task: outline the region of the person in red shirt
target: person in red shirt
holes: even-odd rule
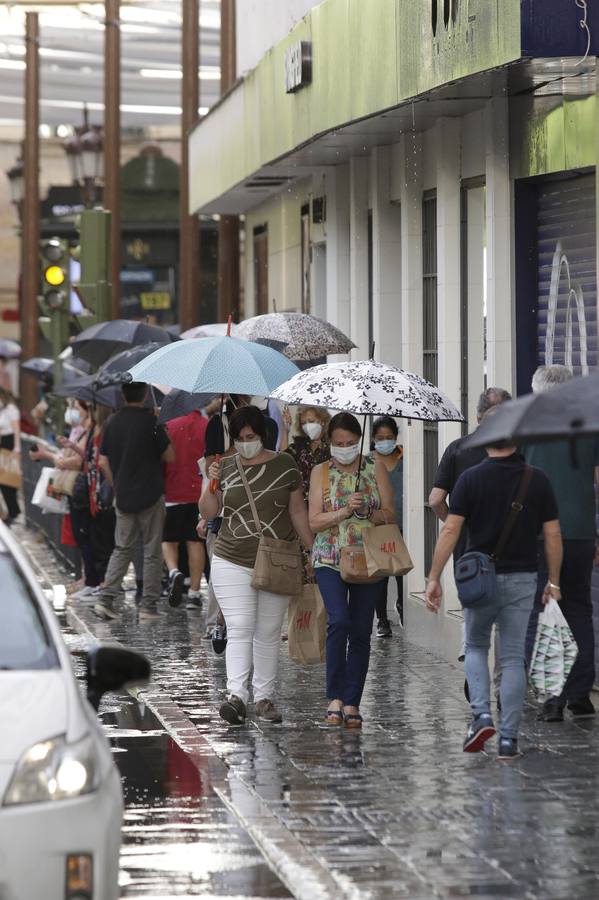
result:
[[[189,414],[172,420],[166,426],[168,434],[176,453],[176,462],[165,465],[165,491],[166,513],[162,547],[164,559],[169,571],[169,602],[171,606],[179,606],[182,600],[184,581],[183,573],[178,569],[179,543],[186,542],[190,575],[190,587],[187,604],[188,608],[201,608],[200,583],[205,564],[205,542],[197,536],[198,506],[202,483],[198,462],[204,455],[207,420],[198,410]]]

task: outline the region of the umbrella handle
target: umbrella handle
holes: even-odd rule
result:
[[[218,479],[211,479],[209,487],[210,494],[215,494],[218,489]],[[220,462],[221,458],[221,454],[216,454],[215,459],[216,462]]]

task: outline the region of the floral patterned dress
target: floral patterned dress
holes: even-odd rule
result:
[[[301,475],[302,481],[302,487],[304,498],[308,499],[311,472],[314,467],[330,459],[330,447],[328,443],[322,443],[313,450],[310,439],[301,436],[295,438],[286,451],[290,454],[295,461]]]
[[[343,520],[339,524],[316,534],[312,554],[313,567],[325,566],[338,570],[340,566],[340,549],[346,546],[362,546],[362,537],[364,529],[372,527],[372,522],[368,519],[359,519],[354,516]],[[323,504],[323,512],[338,510],[347,506],[349,496],[355,492],[356,474],[344,472],[337,468],[335,461],[331,460],[329,468],[329,501],[327,505]],[[370,456],[364,456],[360,479],[359,490],[364,496],[370,511],[380,508],[380,497],[376,481],[374,459]]]

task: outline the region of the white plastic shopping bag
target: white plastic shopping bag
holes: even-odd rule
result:
[[[37,506],[47,513],[51,513],[64,514],[68,512],[68,505],[67,498],[63,496],[59,499],[54,497],[49,494],[49,489],[51,481],[55,474],[56,470],[50,467],[43,467],[41,472],[32,497],[32,504]]]
[[[561,694],[578,653],[578,648],[571,631],[557,601],[552,598],[539,616],[536,638],[529,673],[533,687],[539,694],[555,698]]]

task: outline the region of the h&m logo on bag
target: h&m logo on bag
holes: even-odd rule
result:
[[[304,610],[300,611],[296,618],[296,627],[298,631],[309,630],[311,625],[312,614],[312,610]]]
[[[380,552],[389,554],[393,554],[397,552],[396,541],[385,541],[380,546]]]

